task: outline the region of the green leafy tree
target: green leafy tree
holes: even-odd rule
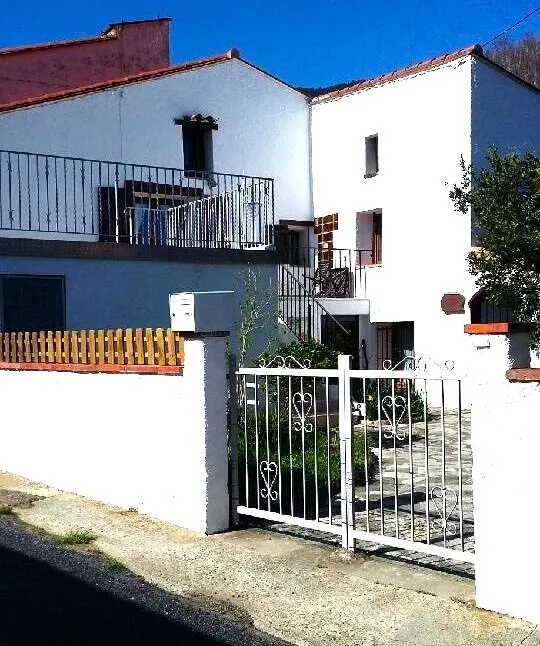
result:
[[[489,298],[498,305],[510,308],[518,321],[538,323],[535,344],[540,340],[540,159],[534,155],[512,153],[503,157],[493,147],[487,153],[487,164],[480,172],[475,172],[462,161],[462,185],[455,185],[450,193],[456,209],[464,213],[472,212],[473,226],[477,235],[477,248],[468,255],[469,267],[479,287],[484,288]]]

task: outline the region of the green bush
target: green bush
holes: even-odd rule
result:
[[[238,460],[241,503],[268,509],[268,498],[260,493],[266,486],[260,470],[262,461],[273,462],[281,467],[281,506],[283,514],[302,515],[305,503],[306,518],[314,518],[317,494],[319,499],[319,504],[327,507],[329,489],[331,498],[341,491],[341,461],[338,429],[332,428],[328,433],[326,427],[303,432],[299,430],[280,424],[279,435],[277,429],[277,416],[269,416],[267,436],[265,418],[259,416],[256,434],[254,418],[250,417],[246,426],[241,420],[238,436]],[[353,443],[353,464],[354,482],[356,486],[365,484],[367,472],[368,480],[376,474],[377,459],[371,448],[371,441],[368,437],[366,446],[364,436],[355,436]],[[270,501],[271,511],[278,511],[280,507],[280,498]],[[279,495],[279,481],[276,471],[276,478],[270,489]],[[246,502],[246,470],[248,479],[248,499]],[[257,491],[257,473],[259,482]]]

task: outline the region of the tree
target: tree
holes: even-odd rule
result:
[[[513,153],[502,157],[495,148],[488,150],[486,167],[476,173],[462,161],[462,181],[460,186],[455,185],[450,193],[456,209],[464,213],[471,213],[478,237],[478,247],[468,255],[469,268],[477,283],[496,304],[510,308],[518,321],[538,323],[535,344],[540,340],[540,159],[534,155]]]
[[[488,48],[486,55],[492,60],[517,76],[530,83],[540,89],[540,37],[527,34],[519,42],[512,42],[506,38],[497,40],[492,47]]]

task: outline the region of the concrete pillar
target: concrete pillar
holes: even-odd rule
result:
[[[184,349],[185,353],[183,379],[189,394],[185,399],[185,410],[174,412],[181,433],[190,435],[190,441],[183,444],[186,453],[184,463],[191,464],[192,486],[184,494],[182,506],[187,505],[189,509],[182,526],[208,535],[229,529],[228,455],[227,446],[227,426],[226,335],[186,335]]]
[[[471,408],[476,571],[476,605],[540,624],[540,556],[538,550],[540,535],[540,516],[538,512],[538,487],[540,471],[540,372],[535,376],[530,368],[529,335],[524,327],[514,324],[465,325],[474,349],[469,373],[471,384]]]

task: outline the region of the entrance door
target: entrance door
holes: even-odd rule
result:
[[[414,322],[410,321],[403,321],[386,324],[379,324],[377,327],[377,369],[383,369],[385,362],[390,362],[392,368],[408,357],[414,357]],[[402,370],[411,367],[401,363]]]
[[[359,316],[352,316],[336,315],[333,318],[324,314],[321,318],[321,342],[325,345],[339,352],[340,354],[351,355],[352,359],[352,369],[359,369]],[[334,322],[338,321],[342,328]]]

